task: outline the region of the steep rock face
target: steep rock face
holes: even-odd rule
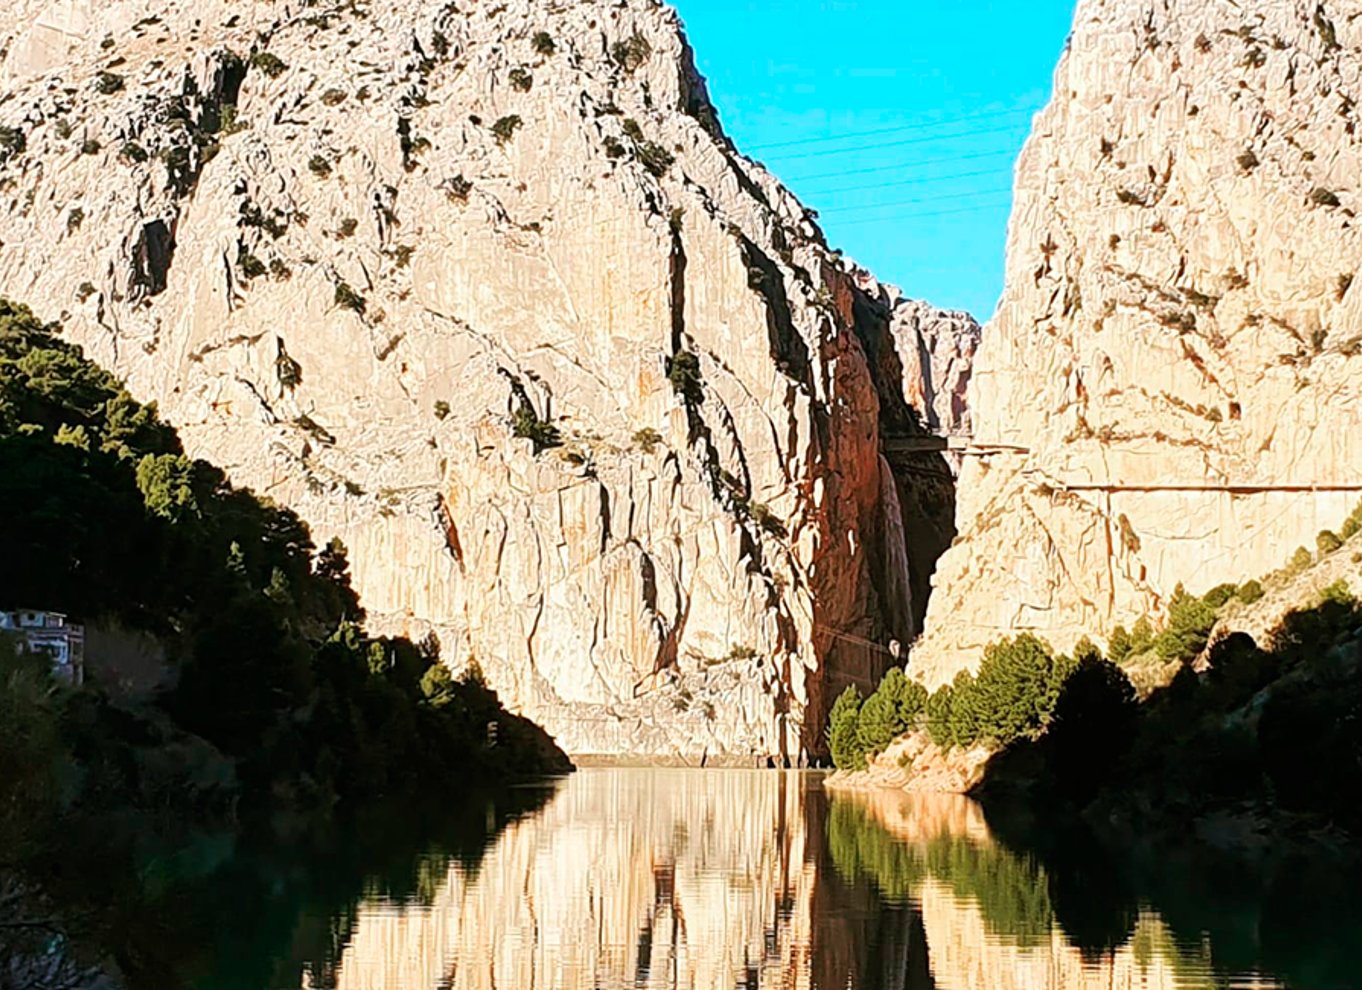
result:
[[[1362,27],[1356,3],[1083,0],[1049,108],[1042,113],[1019,164],[1004,300],[985,333],[971,386],[975,447],[960,476],[959,543],[941,561],[926,636],[914,651],[914,669],[933,685],[978,662],[980,647],[1005,634],[1034,629],[1062,648],[1145,614],[1158,615],[1177,581],[1194,591],[1267,572],[1346,515],[1362,487],[1362,388],[1362,293],[1352,285],[1362,249],[1354,211],[1362,201],[1362,144],[1356,128]]]
[[[906,305],[834,259],[801,204],[723,138],[673,11],[645,0],[558,6],[437,2],[243,3],[226,0],[21,0],[0,12],[0,292],[32,303],[176,423],[190,448],[349,545],[357,586],[375,624],[419,635],[433,628],[456,668],[475,660],[512,707],[545,725],[568,751],[706,760],[794,759],[819,745],[826,700],[846,682],[871,683],[919,626],[929,571],[949,537],[954,493],[939,456],[920,458],[934,476],[921,488],[881,457],[880,421],[910,433],[939,417],[936,401],[960,376],[896,357],[934,354],[933,326],[894,317]]]

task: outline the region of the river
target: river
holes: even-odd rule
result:
[[[1362,917],[1352,880],[1334,870],[1292,865],[1269,873],[1197,853],[1114,858],[1069,835],[1035,845],[1003,840],[976,803],[958,796],[828,795],[818,774],[793,772],[587,769],[569,778],[493,798],[461,796],[446,803],[457,813],[395,828],[380,817],[360,826],[355,840],[282,856],[235,851],[210,871],[212,895],[194,884],[162,900],[168,915],[136,935],[141,957],[158,956],[138,983],[209,990],[324,987],[345,990],[619,990],[634,988],[830,990],[1007,990],[1253,987],[1362,988]]]

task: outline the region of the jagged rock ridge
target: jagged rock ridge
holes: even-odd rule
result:
[[[933,685],[976,663],[982,646],[1004,635],[1034,629],[1067,650],[1083,633],[1099,636],[1146,613],[1158,617],[1177,581],[1195,591],[1269,572],[1322,529],[1338,525],[1362,494],[1362,391],[1356,383],[1362,346],[1362,295],[1353,283],[1362,249],[1356,220],[1362,147],[1357,131],[1362,10],[1356,3],[1210,0],[1082,1],[1050,106],[1041,114],[1019,164],[1004,298],[980,348],[971,387],[975,450],[960,475],[959,543],[941,562],[924,640],[914,649],[914,670]]]
[[[881,457],[881,430],[960,429],[971,329],[958,318],[915,307],[835,258],[803,206],[723,137],[673,10],[650,2],[275,2],[212,0],[19,0],[0,12],[0,292],[29,301],[176,423],[190,448],[349,544],[358,589],[376,623],[418,635],[434,628],[455,667],[476,660],[509,705],[545,725],[569,751],[713,760],[792,759],[818,747],[828,695],[848,682],[872,683],[922,619],[927,575],[952,536],[953,481],[939,454],[904,472]]]

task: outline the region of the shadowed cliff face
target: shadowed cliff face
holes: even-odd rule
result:
[[[211,455],[239,481],[297,510],[323,539],[338,534],[349,546],[357,587],[375,624],[418,636],[435,629],[455,665],[477,661],[503,699],[550,730],[569,751],[712,761],[791,760],[820,748],[824,711],[843,682],[873,682],[920,625],[934,560],[949,541],[953,481],[940,463],[923,475],[881,462],[882,435],[959,428],[971,344],[957,317],[906,302],[833,256],[805,208],[722,136],[674,11],[645,1],[548,7],[526,0],[468,10],[430,0],[305,6],[199,0],[21,0],[0,11],[1,124],[23,138],[0,151],[0,292],[28,299],[178,425],[191,453]]]
[[[941,562],[924,642],[915,650],[914,668],[932,686],[977,663],[981,648],[1002,636],[1032,629],[1067,651],[1081,635],[1102,635],[1145,614],[1160,615],[1179,580],[1194,592],[1268,572],[1337,521],[1362,497],[1358,318],[1362,297],[1354,283],[1362,246],[1354,216],[1362,148],[1355,124],[1362,25],[1352,2],[1169,0],[1139,4],[1083,0],[1054,90],[1019,163],[1004,297],[979,350],[970,392],[977,455],[965,459],[957,514],[960,542]]]

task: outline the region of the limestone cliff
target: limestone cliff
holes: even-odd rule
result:
[[[1099,636],[1146,613],[1157,616],[1177,581],[1195,591],[1269,572],[1323,528],[1336,526],[1362,493],[1362,391],[1356,384],[1362,352],[1362,291],[1353,285],[1362,249],[1355,212],[1362,203],[1362,149],[1357,104],[1362,97],[1362,8],[1355,2],[1192,0],[1082,0],[1051,105],[1041,114],[1018,166],[1004,299],[984,335],[971,385],[975,445],[961,472],[957,546],[942,559],[924,638],[913,654],[918,675],[932,685],[977,662],[980,647],[1006,634],[1033,629],[1067,650],[1082,633]]]
[[[723,136],[673,10],[645,0],[557,5],[430,0],[11,0],[0,16],[0,292],[30,302],[178,426],[190,449],[349,544],[357,586],[375,624],[416,634],[435,629],[455,667],[475,659],[509,705],[546,726],[569,751],[711,760],[794,759],[818,745],[827,698],[847,682],[872,683],[922,619],[927,576],[952,535],[954,481],[940,454],[890,462],[881,455],[881,429],[912,437],[927,427],[961,428],[971,331],[960,317],[909,304],[830,253],[810,213]]]

